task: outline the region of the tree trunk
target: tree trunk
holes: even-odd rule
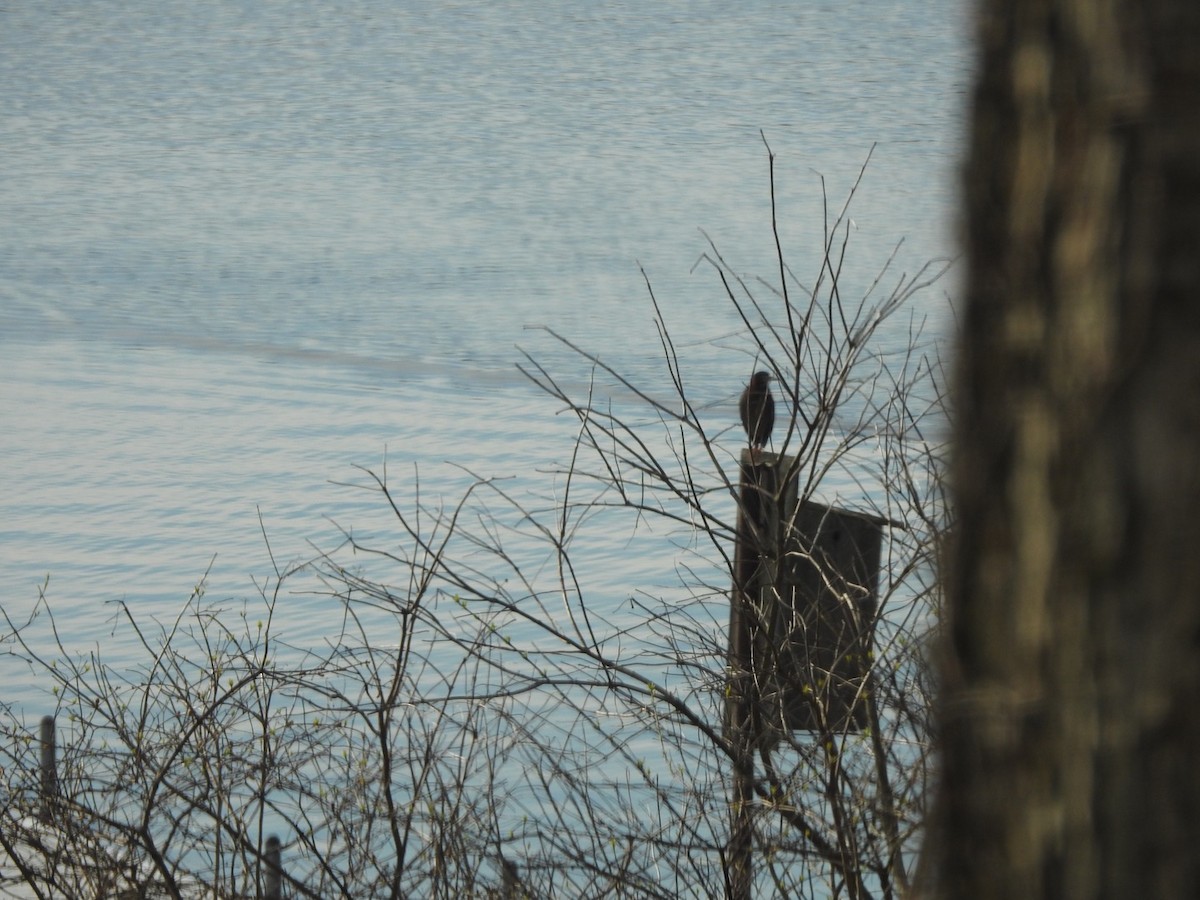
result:
[[[944,779],[935,822],[936,894],[969,898],[1200,897],[1200,55],[1200,2],[1193,0],[985,0],[980,22],[981,53],[966,179],[968,282],[956,386],[953,482],[957,521],[947,569],[948,623],[941,711]]]

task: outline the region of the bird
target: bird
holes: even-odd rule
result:
[[[775,402],[769,390],[769,382],[773,379],[769,372],[759,371],[753,375],[749,383],[742,393],[739,402],[739,410],[742,424],[748,435],[752,451],[761,448],[767,443],[774,425],[775,413]]]

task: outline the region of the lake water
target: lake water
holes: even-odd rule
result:
[[[665,377],[641,266],[688,361],[693,395],[715,423],[736,423],[735,396],[751,367],[750,346],[710,267],[695,265],[711,237],[738,272],[769,277],[775,269],[764,134],[776,153],[781,234],[796,270],[816,269],[822,230],[821,175],[837,207],[877,143],[855,210],[845,287],[863,289],[902,237],[897,271],[955,252],[956,181],[971,63],[968,6],[960,0],[865,2],[390,3],[90,2],[7,5],[0,13],[0,355],[0,605],[17,620],[32,609],[44,581],[67,647],[107,644],[119,599],[144,616],[173,616],[207,568],[210,598],[250,597],[272,571],[264,533],[278,562],[302,561],[341,542],[339,527],[390,537],[378,496],[338,484],[366,481],[356,466],[382,467],[401,485],[419,468],[423,495],[453,500],[466,479],[459,465],[548,495],[553,485],[537,471],[567,457],[575,431],[558,406],[517,372],[518,344],[581,390],[589,367],[532,326],[550,326],[650,387]],[[583,561],[617,598],[673,581],[671,563],[629,554],[627,533],[598,534]],[[295,640],[320,639],[316,601],[300,593],[287,601]],[[2,661],[7,700],[24,699],[23,672]]]

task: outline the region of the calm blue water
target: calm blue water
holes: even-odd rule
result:
[[[382,467],[403,484],[419,464],[423,495],[453,498],[466,479],[455,463],[549,496],[555,484],[537,470],[566,457],[575,431],[556,405],[515,372],[520,344],[581,390],[588,368],[531,326],[551,326],[652,387],[664,377],[641,265],[689,362],[692,392],[716,424],[736,421],[734,398],[751,365],[738,320],[709,267],[694,267],[710,236],[741,273],[774,273],[764,132],[776,152],[781,231],[797,271],[816,270],[822,225],[821,177],[838,207],[873,144],[879,144],[853,212],[852,253],[843,284],[862,290],[902,237],[896,270],[912,271],[928,258],[953,254],[957,164],[970,66],[968,17],[962,1],[496,4],[95,2],[80,3],[8,4],[0,13],[0,355],[0,605],[16,618],[30,611],[46,578],[64,642],[82,649],[107,640],[118,599],[144,614],[170,618],[211,563],[209,597],[249,597],[273,569],[262,531],[281,565],[337,546],[341,527],[392,539],[377,496],[334,483],[365,481],[355,466]],[[615,599],[672,583],[671,562],[626,556],[629,534],[598,531],[582,564]],[[299,593],[289,601],[297,641],[320,638],[316,600]],[[22,673],[4,673],[12,700]]]

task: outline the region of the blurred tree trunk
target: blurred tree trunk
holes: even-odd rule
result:
[[[942,713],[944,781],[935,824],[936,894],[963,898],[1200,897],[1200,1],[1189,0],[983,0],[979,68],[966,179],[968,281],[955,406],[956,453],[952,476],[958,518],[948,568],[948,640]]]

